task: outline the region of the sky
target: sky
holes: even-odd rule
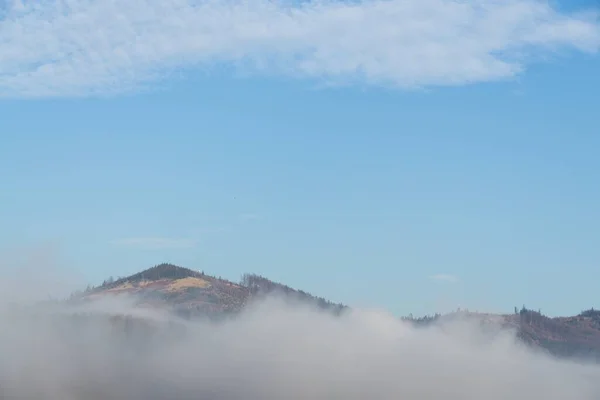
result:
[[[206,0],[57,1],[0,0],[0,250],[23,258],[49,248],[55,263],[77,272],[85,282],[97,284],[109,276],[125,276],[166,261],[233,280],[250,271],[327,298],[355,306],[384,308],[397,315],[443,312],[458,308],[505,313],[524,305],[551,315],[573,314],[598,304],[596,283],[600,277],[600,212],[598,104],[600,84],[600,22],[597,1],[479,0],[470,2],[443,0],[268,1]]]

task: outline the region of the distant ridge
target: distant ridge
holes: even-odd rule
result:
[[[251,294],[255,295],[277,293],[285,294],[301,301],[312,303],[320,308],[334,311],[336,314],[348,308],[345,304],[331,302],[322,297],[313,296],[311,294],[301,290],[294,289],[284,284],[272,281],[262,276],[254,274],[243,274],[240,284],[249,289]]]
[[[539,310],[535,311],[524,306],[519,310],[515,307],[514,313],[508,314],[496,314],[472,312],[461,310],[443,315],[439,314],[418,318],[410,316],[402,319],[419,327],[460,319],[478,322],[482,326],[497,329],[509,329],[515,331],[519,340],[531,347],[539,349],[558,357],[583,359],[589,361],[600,362],[600,311],[593,308],[583,311],[576,316],[556,317],[548,317]]]
[[[75,298],[84,300],[112,294],[132,294],[143,306],[170,309],[183,318],[204,317],[220,319],[224,317],[235,315],[250,303],[271,294],[278,293],[290,299],[312,305],[337,315],[348,309],[346,305],[336,303],[256,274],[244,274],[238,283],[233,282],[201,272],[167,263],[163,263],[126,277],[115,280],[109,279],[97,287],[89,287],[86,291],[75,294]],[[600,311],[591,308],[575,316],[550,318],[540,312],[523,307],[519,310],[515,307],[514,313],[506,314],[496,314],[472,312],[464,310],[443,315],[439,314],[417,318],[410,316],[401,319],[420,327],[461,319],[475,321],[490,330],[509,329],[515,331],[520,340],[530,346],[563,358],[582,358],[592,361],[600,362]]]

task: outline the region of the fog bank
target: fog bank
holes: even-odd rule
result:
[[[369,310],[351,310],[338,317],[301,305],[270,298],[252,306],[235,318],[221,323],[178,321],[169,325],[167,316],[146,311],[138,313],[134,320],[116,328],[114,322],[98,315],[119,312],[127,314],[135,311],[131,301],[117,298],[76,309],[78,313],[87,312],[89,316],[65,323],[65,316],[74,311],[66,306],[54,306],[52,310],[38,307],[35,318],[22,311],[16,314],[3,311],[0,334],[0,386],[3,399],[229,399],[272,400],[287,399],[406,399],[410,400],[457,399],[516,400],[547,399],[592,400],[600,393],[598,368],[560,361],[532,352],[517,342],[511,333],[484,332],[474,324],[459,321],[443,325],[417,329],[384,312]]]

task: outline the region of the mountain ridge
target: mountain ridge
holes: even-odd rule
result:
[[[218,318],[239,313],[250,303],[273,293],[280,293],[286,298],[304,302],[337,315],[350,308],[346,305],[327,300],[256,274],[244,274],[238,283],[172,264],[164,263],[123,278],[105,280],[99,287],[89,287],[83,292],[75,294],[71,299],[90,300],[108,295],[133,295],[141,306],[170,309],[177,315],[186,318],[203,317]],[[401,319],[418,327],[426,326],[458,318],[472,320],[484,326],[515,331],[518,339],[529,346],[563,358],[583,358],[600,362],[600,311],[591,308],[573,316],[549,317],[523,306],[520,311],[515,307],[514,313],[500,314],[472,312],[461,310],[443,315],[439,314],[417,318],[412,315]]]
[[[256,274],[245,273],[239,283],[234,282],[198,271],[178,266],[168,263],[163,263],[126,277],[115,279],[109,278],[100,285],[96,287],[89,286],[85,291],[76,293],[70,299],[75,300],[89,300],[110,294],[117,295],[135,295],[138,300],[138,305],[172,308],[178,315],[190,318],[196,316],[208,316],[217,317],[221,314],[237,313],[243,309],[248,302],[257,300],[269,294],[279,293],[287,297],[314,304],[318,308],[338,313],[348,307],[340,303],[334,303],[325,299],[271,280]]]

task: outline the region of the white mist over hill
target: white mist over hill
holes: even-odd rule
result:
[[[168,331],[166,315],[146,311],[121,327],[105,318],[93,319],[92,315],[135,312],[129,299],[112,298],[109,303],[101,301],[75,311],[89,315],[76,321],[65,322],[65,314],[74,311],[66,306],[54,306],[52,311],[38,308],[34,319],[25,312],[17,314],[2,313],[0,336],[0,385],[2,398],[69,399],[274,399],[406,399],[410,400],[461,399],[512,400],[549,399],[592,400],[600,393],[599,368],[560,361],[532,352],[517,342],[509,332],[488,334],[469,322],[460,321],[418,329],[384,312],[365,310],[351,310],[338,317],[306,306],[275,298],[269,298],[248,308],[237,317],[219,323],[179,321],[177,330]],[[164,330],[164,334],[149,341],[150,333]]]

